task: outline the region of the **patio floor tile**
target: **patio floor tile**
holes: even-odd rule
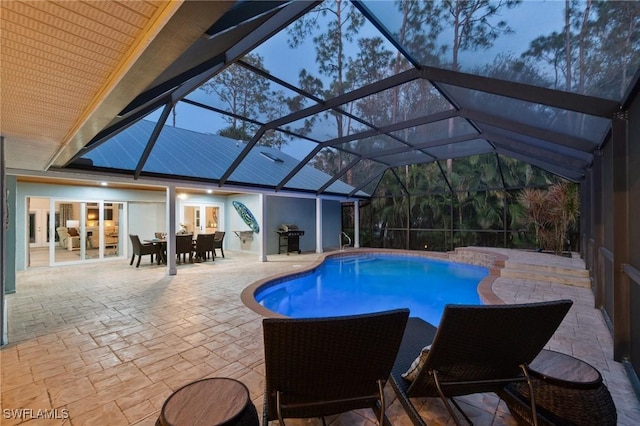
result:
[[[2,408],[67,409],[72,425],[153,425],[166,398],[175,390],[192,381],[210,377],[233,377],[243,382],[261,415],[264,387],[264,371],[261,317],[242,304],[239,295],[245,287],[260,279],[285,272],[296,272],[318,260],[318,254],[269,256],[269,262],[259,262],[256,255],[230,252],[213,262],[179,265],[177,276],[168,276],[165,267],[144,263],[137,269],[124,259],[107,262],[49,268],[35,268],[17,273],[17,293],[8,296],[10,343],[0,350],[2,394]],[[620,425],[633,425],[640,416],[640,406],[622,364],[613,361],[612,339],[600,312],[593,308],[593,296],[589,289],[522,279],[497,278],[493,285],[494,292],[507,303],[520,303],[568,297],[575,305],[547,347],[583,359],[600,370],[616,404]],[[505,404],[491,393],[461,398],[461,403],[477,425],[516,425]],[[417,400],[418,408],[430,425],[453,424],[447,411],[436,398]],[[328,418],[330,426],[374,425],[376,421],[370,411],[362,410]],[[388,415],[395,426],[410,425],[410,420],[387,385]],[[548,264],[549,258],[539,259],[536,253],[496,250],[519,262]],[[286,422],[292,426],[320,424],[316,419]],[[20,419],[3,419],[3,424],[19,424]],[[58,419],[45,424],[69,424],[69,420]],[[581,262],[570,259],[578,268]]]

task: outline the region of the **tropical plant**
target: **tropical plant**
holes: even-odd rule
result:
[[[530,226],[533,226],[535,234],[535,242],[537,247],[540,248],[542,243],[541,232],[545,228],[547,219],[547,195],[545,191],[539,189],[529,188],[524,188],[518,196],[518,201],[524,209],[526,215],[524,219],[525,223]]]
[[[556,254],[562,254],[565,248],[571,228],[577,224],[579,216],[579,197],[576,185],[564,182],[551,185],[548,190],[526,188],[519,194],[518,199],[526,213],[526,222],[535,228],[536,242],[537,247],[553,250]]]
[[[549,208],[549,221],[552,225],[553,237],[553,250],[558,254],[563,252],[568,241],[568,235],[571,228],[577,224],[580,212],[579,197],[576,185],[565,183],[558,183],[549,188],[548,194]]]

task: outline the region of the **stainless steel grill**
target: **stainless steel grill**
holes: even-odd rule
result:
[[[290,224],[281,224],[277,232],[279,235],[279,254],[284,253],[288,254],[291,252],[296,252],[299,254],[301,253],[300,246],[300,237],[304,235],[304,230],[299,229],[298,225]]]

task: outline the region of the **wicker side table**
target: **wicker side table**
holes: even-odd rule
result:
[[[538,424],[573,425],[592,425],[597,426],[616,425],[617,413],[613,400],[598,371],[588,363],[565,354],[544,349],[529,366],[530,375],[532,379],[538,416]],[[526,382],[511,383],[499,395],[506,402],[510,411],[519,424],[533,424],[529,402],[529,390]]]
[[[209,378],[190,383],[175,391],[164,403],[159,417],[155,426],[220,426],[224,425],[243,426],[259,426],[259,419],[256,409],[249,396],[249,392],[244,384],[234,379],[226,378]]]

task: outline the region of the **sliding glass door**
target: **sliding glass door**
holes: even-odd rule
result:
[[[125,219],[125,203],[121,202],[89,201],[81,200],[51,200],[51,209],[56,212],[56,223],[48,225],[51,232],[56,235],[55,241],[50,241],[50,258],[52,263],[71,262],[120,257],[124,256],[125,232],[123,224]]]

